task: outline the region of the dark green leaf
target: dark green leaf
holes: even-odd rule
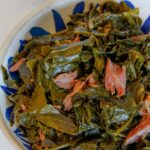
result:
[[[37,112],[41,111],[41,110],[47,103],[47,102],[44,89],[41,84],[38,84],[36,87],[31,100],[31,105],[30,103],[31,107],[30,105],[30,111],[33,111],[34,113]]]
[[[35,115],[35,119],[40,122],[44,124],[49,127],[53,128],[57,130],[70,135],[74,135],[78,133],[78,130],[74,123],[68,118],[65,116],[59,113],[58,114],[54,113],[49,113],[41,115],[39,114]]]

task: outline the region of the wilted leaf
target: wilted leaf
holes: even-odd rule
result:
[[[19,69],[19,73],[25,85],[26,83],[27,85],[31,83],[32,76],[29,69],[28,68],[26,64],[27,63],[25,63],[21,65]]]
[[[50,46],[46,45],[47,46],[42,46],[41,48],[41,52],[42,56],[45,56],[46,57],[52,50]]]
[[[26,62],[27,66],[29,69],[32,75],[34,76],[37,62],[37,59],[33,59],[31,60],[30,60]]]
[[[46,114],[41,115],[39,114],[35,115],[35,119],[38,121],[39,121],[47,126],[55,129],[62,132],[70,135],[74,135],[78,133],[78,130],[74,123],[68,118],[65,116],[61,114],[56,114],[48,113]]]
[[[42,108],[47,104],[47,102],[44,89],[41,84],[38,84],[36,87],[32,97],[30,105],[32,105],[30,107],[30,111],[37,112],[39,112],[41,109]]]
[[[101,74],[104,68],[105,64],[104,59],[99,53],[97,49],[93,49],[94,57],[95,59],[94,66],[97,71],[97,72]]]

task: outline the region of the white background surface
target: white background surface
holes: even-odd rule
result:
[[[0,0],[0,49],[3,42],[4,43],[6,38],[13,29],[25,16],[29,14],[36,9],[37,9],[43,5],[55,3],[60,2],[62,3],[70,0]],[[3,133],[0,128],[0,150],[16,150],[12,147],[14,146],[10,144],[5,137]],[[139,5],[138,6],[144,5],[143,3],[144,1],[146,2],[147,0],[141,0],[143,1],[137,0],[130,0],[136,2],[134,3]],[[144,19],[150,14],[150,11],[142,11],[142,15]],[[0,125],[1,127],[1,122]]]

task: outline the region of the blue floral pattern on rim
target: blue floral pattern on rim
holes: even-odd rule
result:
[[[40,27],[32,27],[29,32],[31,32],[29,33],[33,36],[44,36],[50,34],[49,32],[44,29]]]
[[[8,60],[8,70],[10,75],[13,80],[16,80],[16,82],[20,82],[19,81],[18,73],[16,72],[10,72],[9,70],[13,64],[13,61],[14,57],[9,57]]]
[[[20,46],[18,50],[20,53],[24,48],[25,44],[27,44],[27,40],[20,40]]]
[[[27,150],[32,150],[32,149],[28,141],[27,140],[27,139],[23,133],[19,128],[16,128],[14,131],[15,135],[22,141],[24,146],[25,146]]]
[[[128,0],[124,0],[125,3],[132,9],[133,9],[136,7],[132,4],[133,3]]]
[[[78,3],[77,3],[73,10],[73,13],[72,14],[74,15],[78,13],[83,13],[85,7],[85,3],[86,2],[82,1]]]
[[[52,9],[52,12],[55,25],[56,32],[58,32],[62,30],[66,29],[66,26],[62,17],[59,12],[54,9]],[[13,131],[17,138],[18,137],[22,142],[22,143],[26,149],[27,150],[32,150],[31,146],[30,145],[22,131],[18,128],[17,128]],[[31,35],[32,36],[42,36],[50,34],[50,33],[41,27],[32,27],[29,32]],[[85,7],[85,3],[86,2],[82,1],[78,3],[77,3],[74,8],[72,12],[72,14],[83,13]],[[143,33],[147,34],[148,33],[150,32],[150,15],[145,21],[143,24],[141,30],[142,28]],[[10,88],[6,86],[0,85],[1,89],[5,92],[6,95],[10,95],[16,92],[18,90]],[[11,114],[13,110],[14,106],[15,105],[11,105],[11,106],[7,108],[5,113],[6,115],[7,120],[10,121]],[[25,40],[20,40],[20,46],[18,50],[20,52],[24,49],[24,45],[28,42]],[[19,80],[17,72],[12,73],[10,72],[9,72],[12,79],[16,80],[18,82]],[[124,0],[124,1],[129,7],[133,9],[135,8],[131,1],[127,0]],[[10,57],[8,60],[8,71],[12,65],[13,61],[13,57]]]
[[[58,32],[62,30],[66,29],[66,26],[62,17],[59,13],[60,12],[55,11],[57,10],[52,9],[53,16],[55,25],[56,32]]]
[[[148,34],[150,31],[150,15],[145,21],[142,27],[142,29],[143,33]]]

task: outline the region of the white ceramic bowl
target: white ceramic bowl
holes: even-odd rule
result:
[[[65,24],[69,19],[69,14],[80,12],[81,13],[86,9],[90,2],[97,3],[99,2],[103,4],[104,0],[87,0],[83,1],[77,0],[72,0],[64,1],[56,0],[56,3],[51,4],[51,3],[47,6],[41,7],[38,11],[34,12],[22,20],[19,25],[15,28],[6,40],[4,45],[2,46],[0,60],[0,64],[1,64],[6,67],[10,66],[12,61],[12,58],[18,50],[21,51],[23,47],[24,39],[30,37],[34,35],[44,35],[48,33],[49,32],[53,33],[51,32],[59,31],[65,28]],[[17,150],[23,149],[30,150],[31,150],[31,148],[26,138],[21,132],[19,129],[14,126],[10,128],[9,122],[10,114],[13,108],[12,104],[11,103],[7,101],[6,96],[16,91],[14,89],[10,89],[4,85],[2,78],[2,74],[0,70],[0,86],[2,90],[0,90],[0,108],[1,106],[0,113],[0,117],[1,127],[5,134],[7,138],[12,144],[15,148]],[[150,1],[148,0],[131,0],[129,1],[125,0],[128,5],[133,8],[134,6],[136,7],[140,7],[140,17],[142,18],[143,22],[142,30],[147,34],[150,30],[150,11],[149,7],[150,5]],[[10,75],[14,78],[15,74],[14,73]],[[121,0],[116,0],[119,1]]]

